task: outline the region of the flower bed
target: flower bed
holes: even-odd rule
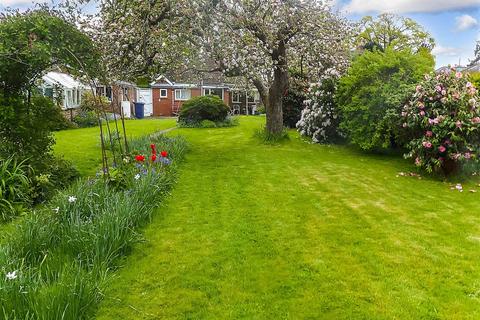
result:
[[[92,317],[96,305],[102,297],[101,290],[111,270],[115,268],[119,257],[126,255],[131,247],[139,238],[136,230],[148,221],[163,198],[170,190],[175,180],[176,164],[181,161],[186,149],[186,142],[180,137],[170,138],[160,135],[135,140],[131,142],[132,155],[126,158],[123,164],[111,170],[109,179],[105,180],[101,177],[80,181],[65,191],[59,194],[44,208],[26,217],[25,221],[19,225],[6,244],[0,248],[0,314],[10,319],[83,319]],[[150,157],[143,156],[142,161],[138,161],[140,156],[151,152]]]

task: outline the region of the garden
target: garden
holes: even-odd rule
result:
[[[435,73],[434,40],[416,21],[387,13],[353,24],[319,2],[239,1],[237,7],[220,0],[206,10],[207,2],[196,1],[160,3],[126,2],[119,8],[100,0],[100,26],[92,19],[82,20],[74,0],[57,8],[42,7],[25,12],[11,12],[0,15],[0,122],[0,319],[304,319],[476,319],[480,317],[479,218],[477,213],[480,184],[480,119],[478,75],[449,68]],[[120,79],[140,83],[164,73],[177,77],[220,73],[241,88],[255,88],[261,98],[263,115],[235,116],[225,99],[212,95],[191,97],[183,102],[177,118],[126,119],[121,109],[96,90],[103,83],[115,84]],[[75,117],[66,118],[57,97],[44,96],[38,86],[41,74],[58,68],[89,84]]]

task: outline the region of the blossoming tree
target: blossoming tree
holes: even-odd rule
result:
[[[293,68],[300,69],[311,78],[317,78],[327,69],[345,62],[349,47],[347,39],[351,31],[351,25],[331,11],[330,7],[323,2],[312,0],[294,0],[290,1],[272,0],[257,1],[239,0],[220,0],[214,5],[207,5],[203,19],[204,23],[200,39],[205,50],[216,63],[217,67],[228,75],[241,75],[246,77],[257,89],[265,106],[267,119],[266,129],[269,134],[279,134],[283,129],[282,99],[289,85],[289,69]]]
[[[222,72],[226,75],[245,78],[256,87],[266,108],[267,118],[267,131],[276,135],[283,130],[282,99],[289,83],[288,70],[294,67],[316,77],[325,70],[344,61],[349,49],[347,41],[351,25],[332,12],[324,2],[313,0],[294,0],[290,1],[270,0],[259,1],[239,0],[169,0],[147,1],[105,0],[101,2],[101,34],[99,38],[104,45],[108,64],[113,73],[120,70],[131,75],[153,75],[173,71],[194,70],[202,72]]]

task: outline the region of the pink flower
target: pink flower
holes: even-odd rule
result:
[[[442,145],[438,147],[438,149],[440,153],[442,153],[446,151],[446,147]]]
[[[441,94],[442,92],[442,96],[443,94],[444,96],[448,93],[447,92],[446,90],[442,90]]]
[[[471,159],[471,154],[472,153],[468,152],[464,154],[465,159]]]
[[[418,107],[421,109],[423,109],[425,106],[423,102],[418,102]]]
[[[449,145],[451,144],[451,140],[450,139],[446,139],[444,142],[444,144]]]
[[[451,158],[455,160],[457,160],[463,155],[460,153],[455,153],[451,155]]]
[[[459,100],[460,98],[460,94],[457,92],[456,92],[452,94],[452,96],[455,100]]]
[[[471,82],[467,82],[466,87],[468,88],[472,88],[473,86]]]
[[[472,119],[472,123],[476,124],[480,123],[480,117],[475,117]]]
[[[422,143],[423,147],[424,147],[428,149],[432,148],[432,143],[428,141],[425,141]]]
[[[463,124],[459,119],[457,122],[456,120],[456,126],[457,128],[461,128]]]
[[[432,137],[433,136],[433,132],[431,131],[426,131],[425,136],[428,137]]]
[[[424,117],[425,115],[425,111],[421,110],[423,111],[420,111],[419,115],[420,113],[420,116]]]
[[[442,87],[439,85],[438,84],[435,88],[437,92],[442,92]]]
[[[418,92],[421,91],[422,87],[421,85],[417,85],[416,87],[416,91]]]
[[[439,123],[440,121],[441,120],[437,117],[438,118],[430,119],[428,120],[430,125],[434,125]]]
[[[438,159],[440,162],[444,162],[445,159],[443,157],[439,157]]]
[[[456,75],[457,80],[458,79],[462,78],[463,74],[460,72],[456,72],[455,77]]]
[[[416,157],[415,162],[416,167],[417,166],[421,166],[422,162],[420,158],[418,157]]]

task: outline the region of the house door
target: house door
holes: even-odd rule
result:
[[[146,105],[144,110],[145,116],[152,116],[153,114],[153,105],[152,90],[150,89],[138,89],[137,92],[137,98],[138,102],[142,102]]]

